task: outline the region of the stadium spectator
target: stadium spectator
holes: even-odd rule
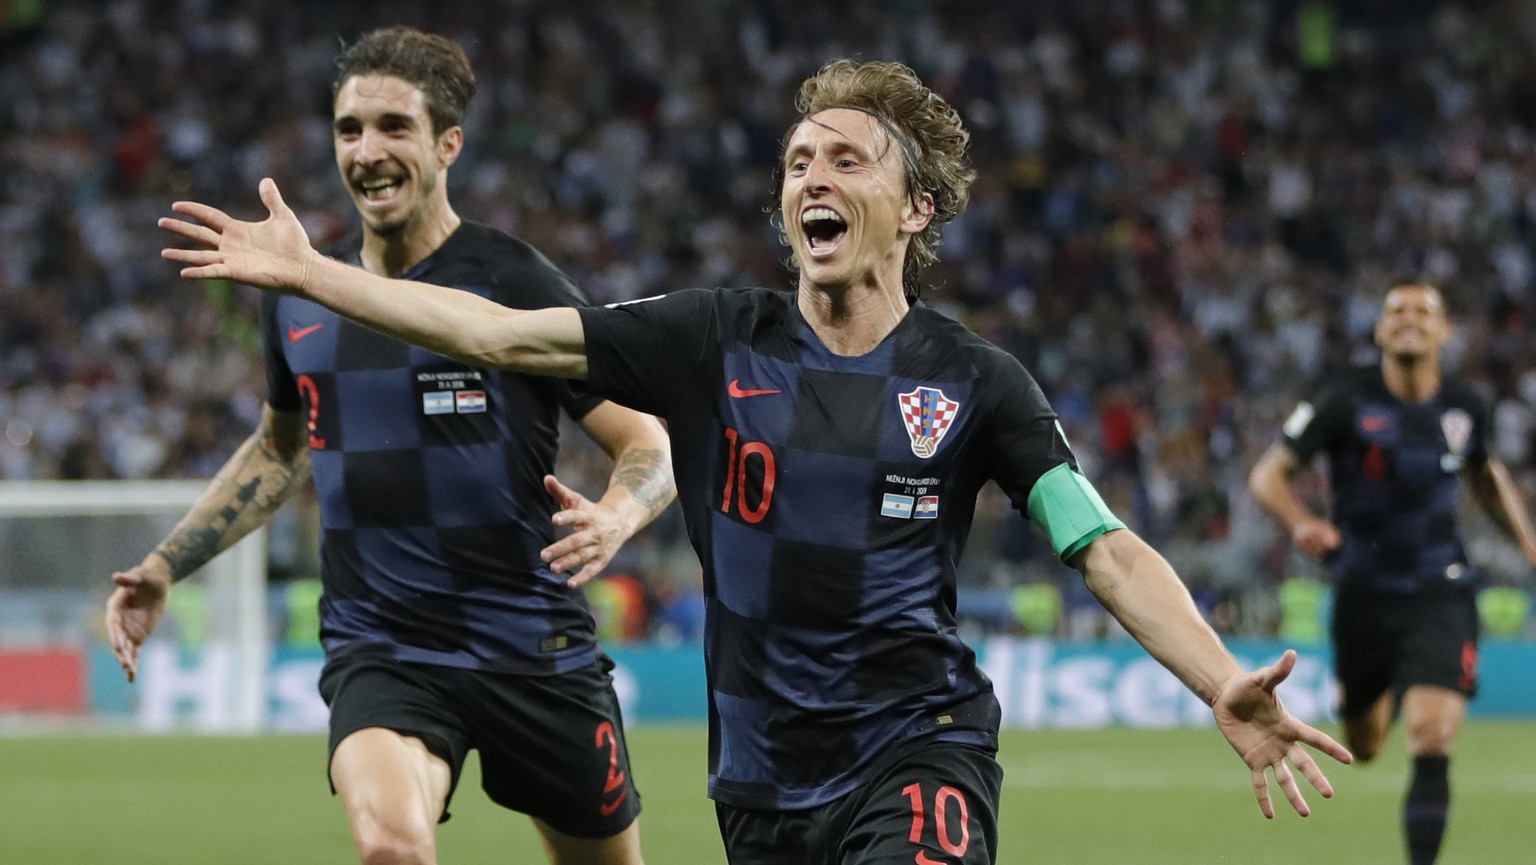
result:
[[[300,299],[272,297],[261,315],[269,385],[260,428],[220,471],[200,502],[140,565],[112,576],[117,587],[107,605],[107,628],[118,659],[132,680],[139,651],[165,609],[170,588],[264,521],[313,474],[323,516],[321,638],[327,656],[319,687],[330,709],[329,775],[364,863],[436,862],[435,824],[445,819],[467,754],[479,750],[483,787],[493,802],[532,817],[551,863],[641,863],[635,792],[608,658],[597,645],[593,618],[580,587],[606,566],[621,545],[674,498],[668,443],[657,420],[597,398],[574,396],[555,380],[471,367],[387,339]],[[332,91],[335,163],[362,222],[361,233],[334,247],[332,254],[386,280],[411,276],[522,309],[579,305],[584,298],[543,255],[519,239],[461,218],[448,200],[448,174],[465,146],[461,121],[477,86],[468,58],[451,39],[396,26],[369,32],[342,53]],[[552,476],[561,407],[614,459],[610,485],[600,501],[589,501]]]
[[[706,574],[710,700],[710,788],[729,860],[760,865],[859,860],[994,862],[1002,770],[995,758],[1001,709],[973,652],[956,634],[956,568],[981,486],[991,479],[1046,532],[1058,557],[1081,571],[1099,600],[1145,647],[1211,707],[1218,727],[1250,769],[1253,788],[1265,817],[1273,817],[1268,770],[1298,813],[1310,813],[1290,765],[1326,796],[1333,791],[1304,743],[1348,763],[1339,743],[1290,716],[1273,692],[1294,668],[1295,653],[1250,674],[1239,669],[1165,560],[1116,518],[1080,472],[1054,412],[1022,364],[919,301],[921,272],[937,258],[940,227],[965,211],[974,174],[965,159],[969,136],[952,108],[900,63],[832,62],[801,85],[780,160],[777,224],[791,250],[797,289],[692,290],[605,308],[516,311],[420,282],[394,283],[316,254],[270,178],[260,182],[268,219],[246,223],[205,205],[181,201],[161,224],[193,245],[163,251],[190,278],[232,279],[314,300],[375,329],[473,363],[588,380],[591,390],[664,417],[676,449],[692,456],[678,466],[685,521]]]
[[[1499,452],[1528,496],[1536,490],[1530,447],[1536,392],[1536,113],[1535,5],[1336,1],[1325,20],[1298,16],[1296,3],[923,2],[846,4],[838,12],[767,2],[635,4],[629,0],[455,4],[400,0],[390,16],[458,36],[492,86],[465,120],[472,142],[454,171],[456,203],[492,226],[530,240],[598,301],[632,299],[680,285],[778,284],[783,272],[760,217],[778,132],[791,120],[775,95],[789,79],[841,54],[906,59],[958,108],[975,134],[976,204],[946,232],[953,263],[939,263],[930,301],[1027,363],[1087,459],[1111,436],[1112,474],[1087,466],[1118,511],[1160,549],[1187,548],[1226,580],[1239,633],[1264,636],[1277,628],[1275,588],[1296,566],[1270,555],[1274,532],[1245,491],[1246,472],[1314,376],[1367,348],[1386,274],[1420,271],[1439,278],[1458,312],[1458,336],[1445,361],[1498,406]],[[294,15],[280,2],[164,4],[135,0],[50,0],[25,16],[13,5],[0,39],[0,304],[0,478],[207,476],[259,421],[262,381],[251,296],[215,288],[207,295],[163,291],[164,270],[142,253],[158,244],[149,219],[175,196],[235,196],[272,173],[317,241],[331,243],[351,218],[334,183],[324,112],[297,113],[329,79],[336,37],[377,25],[378,3],[334,0],[324,16]],[[116,150],[144,115],[160,130],[147,167],[124,175]],[[970,562],[999,554],[986,539],[1017,535],[1011,512],[980,507]],[[561,458],[578,476],[605,474],[602,451],[574,441]],[[1074,578],[1039,545],[1031,559],[1065,585]],[[684,544],[678,520],[667,517],[653,544]],[[204,403],[223,406],[195,423],[188,416]],[[1529,574],[1501,574],[1528,591]]]
[[[1331,375],[1312,399],[1301,403],[1283,426],[1283,437],[1255,465],[1249,482],[1255,497],[1308,556],[1327,561],[1337,582],[1331,628],[1345,737],[1353,752],[1368,762],[1380,753],[1393,720],[1401,714],[1413,768],[1401,815],[1410,865],[1432,865],[1438,856],[1449,812],[1448,763],[1470,698],[1476,695],[1479,622],[1475,583],[1458,522],[1459,489],[1463,478],[1478,503],[1519,545],[1528,561],[1536,567],[1536,537],[1520,495],[1492,448],[1489,405],[1460,379],[1442,374],[1439,357],[1453,332],[1439,289],[1427,284],[1408,282],[1395,285],[1386,294],[1374,336],[1382,351],[1379,363]],[[1288,479],[1319,454],[1327,454],[1334,497],[1332,517],[1319,517],[1291,491]]]

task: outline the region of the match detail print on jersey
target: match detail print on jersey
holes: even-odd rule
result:
[[[422,410],[424,415],[477,414],[488,412],[487,393],[481,371],[468,369],[443,372],[420,372],[416,374],[417,388],[421,392]]]
[[[920,458],[927,459],[934,455],[958,412],[961,404],[948,398],[937,388],[919,386],[913,390],[898,395],[898,407],[910,439],[912,452]]]

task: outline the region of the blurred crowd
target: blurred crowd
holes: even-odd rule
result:
[[[948,228],[924,298],[1020,357],[1050,397],[1086,470],[1115,509],[1173,560],[1219,628],[1267,634],[1281,625],[1283,580],[1316,577],[1246,494],[1245,474],[1297,400],[1332,367],[1373,359],[1369,332],[1391,279],[1415,275],[1441,285],[1459,326],[1447,361],[1495,403],[1495,448],[1531,495],[1536,396],[1536,11],[1521,2],[1162,0],[808,2],[792,0],[441,3],[336,1],[321,12],[269,0],[0,3],[0,365],[0,479],[207,477],[256,425],[264,384],[255,329],[255,293],[227,285],[184,285],[156,253],[165,240],[153,223],[184,196],[255,217],[257,179],[274,176],[318,243],[339,239],[355,222],[331,160],[330,87],[338,47],[369,27],[408,22],[452,36],[469,51],[480,78],[463,157],[449,175],[457,211],[539,246],[599,303],[689,287],[792,284],[769,215],[772,173],[798,81],[836,56],[903,60],[959,109],[972,133],[977,180],[970,209]],[[981,505],[963,576],[968,628],[1029,631],[1020,598],[1044,587],[1060,598],[1046,631],[1102,633],[1105,623],[1040,538],[991,490]],[[696,568],[673,513],[620,560],[642,614],[696,595]],[[1494,581],[1529,587],[1529,576],[1488,528],[1473,547]],[[601,491],[607,466],[574,435],[562,469],[588,492]],[[282,566],[302,575],[311,565],[301,542]]]

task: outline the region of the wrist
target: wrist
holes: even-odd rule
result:
[[[140,567],[147,572],[163,576],[168,584],[174,584],[182,580],[186,575],[179,572],[173,556],[162,548],[156,547],[145,558],[141,563]]]
[[[308,247],[301,259],[298,276],[292,288],[294,294],[310,299],[314,299],[314,286],[317,281],[317,273],[324,264],[325,257],[312,247]]]

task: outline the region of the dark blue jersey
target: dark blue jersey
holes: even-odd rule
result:
[[[313,473],[323,524],[321,636],[327,652],[370,650],[413,662],[534,674],[560,673],[584,666],[595,660],[594,625],[583,596],[539,560],[538,551],[553,541],[553,503],[541,484],[555,462],[560,404],[579,419],[599,401],[575,396],[558,380],[478,369],[384,337],[303,299],[271,295],[264,300],[263,321],[270,403],[276,410],[303,411],[309,422]],[[445,243],[403,277],[457,288],[519,309],[582,305],[583,297],[549,261],[527,244],[484,226],[464,223]],[[354,241],[334,257],[355,263],[359,246]]]
[[[1379,366],[1351,369],[1322,386],[1312,401],[1301,404],[1284,426],[1283,441],[1304,464],[1319,453],[1327,454],[1333,495],[1333,521],[1342,533],[1342,546],[1327,560],[1340,585],[1399,593],[1442,587],[1462,576],[1467,561],[1457,518],[1460,474],[1466,469],[1480,469],[1488,458],[1488,412],[1485,402],[1462,381],[1446,377],[1437,395],[1421,403],[1405,402],[1388,391]]]
[[[710,795],[740,808],[800,809],[831,802],[856,788],[870,762],[899,742],[925,734],[995,750],[1000,711],[989,682],[955,628],[956,570],[972,521],[977,491],[995,479],[1022,512],[1036,478],[1073,458],[1043,394],[1017,360],[927,307],[918,304],[876,349],[855,358],[829,352],[798,312],[792,293],[759,290],[689,291],[606,309],[582,309],[592,389],[669,422],[681,506],[704,572],[710,725]]]

